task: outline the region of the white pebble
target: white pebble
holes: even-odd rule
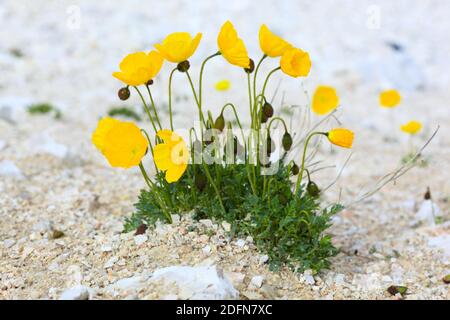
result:
[[[61,294],[60,299],[61,300],[88,300],[89,298],[89,290],[87,287],[80,285],[67,289]]]
[[[236,242],[236,244],[237,246],[243,248],[246,243],[246,241],[242,239],[238,239]]]
[[[14,239],[6,239],[3,241],[3,245],[5,248],[9,248],[13,246],[16,242]]]
[[[250,286],[257,288],[261,288],[262,284],[263,284],[264,278],[263,276],[255,276],[251,278]]]
[[[0,176],[22,179],[23,177],[22,171],[11,161],[7,160],[4,160],[0,162]]]
[[[144,243],[148,240],[148,237],[146,235],[142,234],[140,235],[138,235],[134,237],[135,244],[138,246]]]
[[[223,231],[229,232],[231,229],[231,224],[225,221],[223,221],[221,225],[223,226],[221,227],[225,230]]]

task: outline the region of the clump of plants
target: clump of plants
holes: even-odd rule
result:
[[[125,221],[125,231],[132,231],[144,224],[152,227],[157,221],[172,223],[172,214],[182,214],[194,210],[197,219],[209,218],[218,222],[227,221],[232,225],[231,234],[235,236],[252,236],[259,249],[269,255],[271,267],[275,270],[284,264],[298,271],[309,269],[317,271],[330,266],[329,259],[338,253],[327,233],[332,216],[344,208],[339,204],[324,206],[321,200],[320,182],[315,181],[313,167],[317,141],[322,140],[343,148],[352,148],[354,133],[346,128],[323,128],[324,120],[309,128],[294,117],[296,131],[288,129],[283,114],[296,115],[275,109],[265,93],[272,75],[281,72],[293,79],[308,77],[311,67],[310,54],[274,34],[263,24],[259,31],[259,42],[263,56],[255,63],[249,56],[244,43],[229,20],[222,27],[217,38],[218,49],[201,63],[197,84],[193,81],[189,59],[195,52],[203,35],[199,33],[194,37],[184,32],[171,33],[149,53],[139,52],[126,56],[120,64],[120,70],[112,75],[127,85],[118,91],[119,99],[128,100],[133,89],[143,102],[153,132],[149,133],[134,124],[107,117],[100,120],[91,140],[113,167],[131,168],[138,165],[147,186],[140,194],[135,213]],[[203,77],[207,64],[222,57],[234,67],[242,68],[242,75],[247,83],[248,101],[243,104],[232,101],[223,106],[219,114],[214,115],[204,108]],[[173,122],[173,95],[172,80],[174,76],[184,76],[193,96],[192,111],[196,110],[195,123],[191,128],[175,128]],[[310,110],[320,116],[330,116],[340,103],[335,88],[320,85],[314,93]],[[174,65],[169,75],[168,98],[168,120],[160,117],[162,104],[158,106],[152,95],[152,86],[164,62]],[[151,178],[143,161],[144,156],[151,158],[156,174]],[[262,78],[260,65],[274,62],[274,68]],[[244,119],[241,111],[248,107],[249,119]]]
[[[113,107],[109,109],[107,114],[111,117],[115,117],[119,116],[127,118],[134,120],[138,122],[142,120],[140,115],[130,107]]]
[[[54,118],[57,119],[61,119],[62,115],[61,111],[56,107],[49,103],[35,103],[37,104],[32,104],[27,107],[27,111],[32,115],[53,114]]]

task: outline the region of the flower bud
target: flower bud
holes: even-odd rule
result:
[[[129,91],[128,87],[124,87],[120,89],[119,88],[118,95],[121,100],[127,100],[130,96],[130,89]]]
[[[299,169],[298,165],[294,163],[292,167],[291,168],[291,172],[293,175],[297,175],[299,173]]]
[[[254,71],[255,65],[253,60],[251,58],[250,61],[249,66],[248,68],[244,68],[244,71],[249,74],[250,74]]]
[[[261,113],[261,123],[266,123],[268,119],[268,117],[263,113]]]
[[[202,191],[205,187],[207,183],[207,180],[204,174],[200,171],[201,172],[197,172],[194,179],[195,186],[200,190],[198,191]]]
[[[282,138],[282,144],[285,151],[289,151],[291,149],[293,141],[291,135],[287,132],[286,131]]]
[[[262,111],[264,115],[268,118],[272,117],[274,113],[274,111],[272,105],[270,103],[266,102],[263,106]]]
[[[312,182],[314,181],[309,181],[307,185],[307,191],[309,195],[313,197],[317,197],[320,193],[320,190],[316,183]]]
[[[187,72],[189,70],[190,66],[190,65],[189,61],[185,60],[186,61],[183,61],[179,63],[178,63],[177,67],[178,71],[183,72]]]
[[[154,83],[152,79],[151,79],[145,84],[148,86],[150,86]]]
[[[217,119],[216,119],[214,124],[214,128],[222,132],[224,130],[225,124],[225,120],[223,114],[221,113]]]
[[[276,146],[275,145],[275,144],[271,138],[270,135],[267,138],[266,145],[267,151],[266,149],[267,153],[266,152],[267,156],[271,156],[269,155],[274,151]]]

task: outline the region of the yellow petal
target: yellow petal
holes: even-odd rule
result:
[[[173,166],[166,171],[165,178],[168,183],[170,183],[178,181],[186,170],[187,168],[187,164],[183,164],[179,165]]]
[[[156,167],[160,170],[164,171],[168,169],[172,164],[170,160],[171,156],[171,149],[170,145],[164,144],[157,144],[153,149],[153,156]]]
[[[229,63],[239,67],[246,68],[248,68],[250,64],[250,60],[244,43],[243,40],[240,39],[239,38],[234,47],[230,48],[223,52],[222,53],[223,56]]]
[[[157,51],[153,50],[149,52],[148,55],[152,63],[151,68],[151,77],[152,79],[156,77],[162,67],[164,60],[163,56]]]
[[[401,102],[401,98],[400,94],[397,90],[391,89],[393,90],[388,90],[384,91],[380,94],[379,101],[381,106],[384,107],[388,108],[392,108],[396,106]]]
[[[269,57],[277,57],[283,55],[286,50],[287,50],[293,47],[290,44],[281,38],[272,33],[264,23],[259,30],[259,41],[261,50]]]
[[[235,45],[238,40],[237,32],[236,31],[234,27],[230,21],[226,21],[221,28],[217,40],[219,49],[222,53],[227,50],[235,46]]]
[[[156,44],[155,47],[162,55],[165,59],[171,62],[178,63],[186,60],[194,53],[197,48],[201,38],[202,34],[199,32],[193,40],[189,33],[185,32],[176,32],[169,35],[163,40],[162,44]]]
[[[296,48],[292,48],[284,52],[280,60],[280,66],[283,72],[288,75],[294,77],[305,77],[309,74],[311,67],[311,61],[308,53],[300,49]]]
[[[330,142],[338,146],[346,148],[351,148],[353,143],[354,136],[353,132],[347,129],[343,128],[337,128],[330,130],[327,135]]]
[[[338,106],[339,102],[339,98],[334,88],[329,86],[319,86],[316,90],[313,96],[312,105],[312,109],[316,114],[323,115],[327,114],[333,110]]]
[[[413,135],[418,133],[422,129],[422,125],[420,122],[416,121],[412,120],[414,121],[409,121],[407,124],[403,125],[400,127],[403,132]]]
[[[219,91],[228,91],[231,86],[231,82],[228,80],[219,80],[215,85],[215,89]]]
[[[92,141],[95,146],[102,152],[103,152],[105,146],[104,145],[106,136],[108,133],[114,126],[114,125],[119,121],[113,118],[107,117],[105,118],[104,118],[99,121],[96,129],[92,135]]]

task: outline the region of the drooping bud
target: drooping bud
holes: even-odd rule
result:
[[[130,89],[129,91],[128,87],[124,87],[120,89],[119,88],[118,95],[121,100],[127,100],[130,96]]]
[[[282,144],[285,151],[289,151],[291,149],[293,141],[291,135],[287,132],[286,131],[282,138]]]
[[[320,190],[316,183],[312,182],[314,181],[309,181],[307,185],[307,190],[308,194],[312,197],[316,197],[319,196],[320,192]]]
[[[152,84],[154,83],[152,79],[151,79],[145,84],[148,86],[154,85]]]
[[[197,172],[194,179],[195,183],[195,186],[199,189],[197,190],[202,191],[205,187],[207,183],[207,180],[205,175],[200,171],[198,172]]]
[[[248,68],[244,68],[244,71],[249,74],[250,74],[254,71],[255,65],[253,60],[251,58],[250,61],[249,66]]]
[[[269,134],[266,141],[267,154],[266,152],[267,156],[271,156],[269,155],[274,151],[276,146],[275,145],[275,144],[271,138]]]
[[[293,175],[297,175],[299,173],[299,169],[298,165],[294,163],[292,167],[291,168],[291,172]]]
[[[272,117],[274,113],[274,110],[271,104],[267,102],[263,105],[262,111],[264,115],[268,118]]]
[[[190,66],[190,65],[189,61],[186,60],[181,62],[177,64],[177,70],[181,72],[187,72],[189,70]]]
[[[217,118],[214,123],[214,128],[222,132],[224,130],[225,124],[225,120],[223,114],[221,113]]]
[[[431,198],[431,194],[430,189],[431,188],[427,187],[427,190],[424,196],[424,200],[430,200]]]
[[[266,123],[268,119],[268,117],[263,113],[261,113],[261,123]]]

